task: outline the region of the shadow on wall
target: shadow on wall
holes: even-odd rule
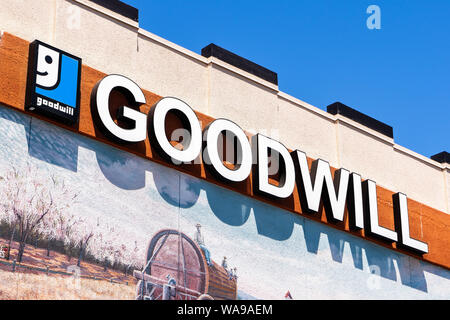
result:
[[[77,173],[79,158],[78,151],[80,147],[95,152],[97,163],[104,176],[114,185],[125,190],[137,190],[145,187],[145,172],[152,172],[156,188],[165,201],[174,206],[186,208],[196,203],[200,192],[200,184],[189,182],[189,184],[183,183],[184,179],[180,179],[180,175],[174,176],[171,170],[154,170],[155,165],[151,162],[110,146],[70,132],[37,119],[31,118],[31,125],[26,126],[29,155],[35,158]],[[183,198],[188,200],[181,201],[179,195],[182,190]]]
[[[79,147],[95,152],[97,163],[104,176],[113,184],[122,189],[127,190],[137,190],[145,187],[145,172],[147,169],[145,165],[149,161],[135,161],[136,157],[123,151],[111,152],[111,147],[82,136],[74,134],[58,127],[50,125],[43,121],[31,117],[31,124],[27,130],[29,155],[35,158],[74,172],[78,172],[79,154]]]
[[[363,249],[370,266],[375,266],[373,272],[384,278],[400,282],[404,285],[425,292],[429,292],[424,272],[436,274],[446,279],[450,279],[450,273],[443,269],[406,256],[353,236],[280,209],[256,201],[220,187],[174,171],[153,163],[144,159],[136,160],[136,156],[54,126],[39,120],[30,118],[15,111],[1,108],[0,117],[25,127],[27,138],[29,156],[78,173],[78,148],[82,147],[94,151],[100,170],[111,183],[124,190],[137,190],[145,187],[146,172],[151,172],[155,186],[162,198],[173,207],[189,208],[196,204],[201,190],[205,190],[209,206],[216,218],[228,225],[237,227],[245,224],[253,210],[259,234],[277,241],[284,241],[291,237],[296,223],[302,227],[306,248],[309,253],[317,254],[319,250],[319,242],[322,234],[327,235],[332,261],[342,264],[345,242],[350,246],[354,268],[363,270]],[[398,271],[400,279],[396,279]]]
[[[233,226],[241,226],[245,224],[251,210],[253,210],[257,228],[259,234],[274,240],[281,241],[287,240],[292,236],[295,224],[300,225],[302,230],[306,249],[309,253],[316,254],[320,251],[319,244],[322,234],[326,235],[332,262],[343,263],[344,247],[347,243],[350,248],[354,269],[364,270],[363,257],[365,253],[371,273],[390,280],[398,282],[404,285],[425,292],[429,292],[424,272],[432,273],[450,280],[450,275],[448,271],[378,245],[303,217],[252,199],[239,195],[206,182],[202,182],[202,189],[206,192],[209,206],[216,217],[226,224]],[[191,178],[194,183],[198,183],[195,178]]]
[[[27,129],[28,152],[30,156],[46,162],[66,169],[77,173],[78,153],[79,144],[73,140],[71,136],[66,134],[65,130],[48,124],[31,116],[30,120],[30,124]]]

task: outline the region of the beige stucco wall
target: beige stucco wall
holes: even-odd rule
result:
[[[263,133],[278,139],[289,148],[302,150],[312,157],[326,160],[336,167],[344,167],[376,181],[382,186],[395,191],[402,191],[412,198],[449,214],[450,200],[450,166],[438,163],[395,144],[394,141],[341,116],[333,116],[315,107],[279,91],[278,87],[214,58],[208,59],[139,28],[137,23],[86,0],[0,0],[0,30],[6,31],[30,41],[39,39],[83,58],[83,63],[108,74],[117,73],[130,77],[142,87],[162,96],[174,96],[184,100],[195,109],[216,118],[229,118],[246,130]]]
[[[334,117],[323,111],[313,107],[301,101],[293,101],[291,97],[279,93],[278,102],[278,115],[276,125],[280,133],[280,140],[287,146],[291,148],[306,152],[308,156],[315,159],[320,158],[329,162],[332,166],[336,167],[340,166],[338,151],[338,144],[336,132],[337,129]]]
[[[207,113],[216,118],[225,118],[234,121],[244,129],[255,132],[260,132],[266,135],[272,136],[277,133],[272,128],[276,128],[277,110],[277,92],[271,88],[264,86],[231,71],[220,65],[212,64],[209,70],[209,103]]]
[[[54,28],[55,2],[39,0],[35,1],[25,0],[10,1],[2,0],[0,2],[0,28],[5,31],[9,31],[20,37],[27,39],[34,39],[38,34],[41,41],[47,42],[51,41]]]
[[[444,180],[445,180],[444,184],[446,185],[446,190],[445,188],[447,206],[446,211],[449,215],[450,213],[450,167],[448,164],[447,167],[445,171],[444,172]]]

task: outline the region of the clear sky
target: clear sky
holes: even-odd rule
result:
[[[446,0],[345,0],[279,0],[215,1],[197,0],[122,0],[140,9],[140,27],[197,53],[209,43],[214,43],[278,73],[280,90],[322,109],[335,101],[339,101],[394,127],[394,142],[429,157],[444,150],[450,152],[450,18],[450,1]],[[369,5],[378,5],[381,11],[381,29],[368,29],[366,22],[370,15],[366,11]]]

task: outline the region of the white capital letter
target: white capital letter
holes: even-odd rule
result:
[[[406,195],[402,193],[398,193],[393,196],[395,220],[396,229],[399,235],[400,244],[409,248],[420,252],[421,253],[428,253],[428,244],[410,237],[409,216],[408,212],[407,199]]]
[[[158,149],[162,152],[164,156],[168,157],[172,160],[174,164],[187,163],[191,162],[198,157],[201,151],[202,143],[202,130],[198,119],[194,111],[184,102],[176,98],[167,97],[162,99],[151,109],[149,118],[150,124],[150,137]],[[190,135],[184,137],[183,135],[182,150],[176,148],[171,144],[166,135],[166,125],[165,125],[167,114],[171,111],[178,115],[183,123],[185,129],[190,128]]]
[[[364,228],[364,219],[363,212],[364,208],[363,206],[362,185],[361,176],[356,173],[352,173],[350,177],[350,181],[349,186],[350,190],[349,195],[350,199],[348,199],[349,217],[350,224],[352,228],[360,229]]]
[[[260,134],[256,134],[252,139],[253,156],[255,157],[257,167],[254,184],[257,191],[280,198],[288,198],[292,193],[295,186],[295,168],[291,157],[287,149],[279,142],[271,139]],[[284,172],[279,172],[280,176],[280,182],[279,186],[274,185],[269,182],[269,162],[268,155],[270,149],[278,153],[284,162]],[[282,166],[280,166],[278,162],[278,172]]]
[[[349,181],[350,172],[345,169],[340,169],[335,172],[335,179],[333,180],[329,163],[320,159],[314,161],[311,168],[311,175],[309,171],[306,154],[296,149],[292,154],[297,170],[299,191],[302,202],[306,210],[311,212],[318,213],[324,187],[326,188],[324,202],[327,215],[332,219],[338,221],[343,221],[344,213]]]
[[[363,181],[363,189],[364,197],[366,201],[366,215],[367,227],[367,232],[388,240],[393,241],[398,241],[398,236],[396,232],[389,229],[383,227],[379,225],[378,208],[377,203],[377,199],[376,182],[369,180]]]
[[[234,123],[225,119],[218,119],[211,123],[204,131],[204,136],[206,143],[205,151],[204,153],[205,163],[211,165],[215,172],[219,174],[222,177],[230,181],[237,182],[244,181],[250,174],[252,167],[252,152],[250,144],[247,137],[242,129]],[[236,169],[234,170],[230,169],[225,166],[219,153],[219,148],[223,150],[223,145],[217,145],[222,132],[230,133],[237,138],[237,160],[235,165]],[[234,149],[227,145],[227,149],[234,152]]]
[[[134,129],[125,129],[118,126],[113,120],[110,113],[109,104],[110,93],[115,89],[125,89],[133,97],[135,105],[145,104],[146,100],[142,90],[132,81],[124,76],[116,75],[109,75],[99,82],[93,91],[94,103],[91,107],[93,108],[93,114],[97,116],[106,131],[114,137],[123,142],[140,142],[146,140],[146,120],[147,116],[145,114],[125,106],[122,107],[119,111],[119,115],[125,119],[134,121],[135,125]]]

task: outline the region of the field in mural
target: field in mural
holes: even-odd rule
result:
[[[450,274],[447,270],[430,265],[294,214],[276,208],[70,132],[0,106],[0,299],[285,299],[335,298],[380,299],[450,298]]]
[[[1,284],[0,297],[1,300],[99,300],[132,300],[135,296],[135,288],[131,286],[127,286],[123,284],[114,284],[107,282],[90,279],[84,279],[76,280],[71,277],[49,276],[44,274],[22,273],[15,273],[0,271],[0,286]]]

